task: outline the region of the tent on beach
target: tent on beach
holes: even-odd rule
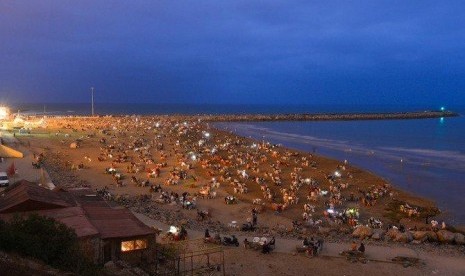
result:
[[[24,157],[23,153],[20,152],[4,145],[0,145],[0,157],[7,158],[22,158]]]

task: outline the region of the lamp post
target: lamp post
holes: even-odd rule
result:
[[[91,108],[92,112],[91,110],[92,114],[92,118],[94,115],[94,87],[91,87],[91,99],[92,109]]]

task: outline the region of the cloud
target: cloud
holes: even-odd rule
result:
[[[0,4],[0,37],[4,38],[0,44],[0,94],[9,99],[41,101],[45,98],[57,101],[83,101],[85,93],[91,85],[99,88],[101,100],[116,101],[173,102],[330,103],[337,102],[342,96],[355,103],[369,96],[372,101],[379,103],[404,103],[413,96],[426,93],[425,103],[439,100],[458,101],[458,92],[465,87],[463,79],[464,21],[460,11],[464,4],[458,1],[450,1],[446,5],[436,1],[277,1],[245,1],[141,1],[119,2],[97,1],[39,1],[31,10],[29,1],[5,1]]]

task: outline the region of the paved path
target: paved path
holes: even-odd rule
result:
[[[376,245],[368,245],[366,248],[366,256],[370,261],[385,262],[392,263],[392,259],[398,256],[418,258],[425,262],[431,275],[465,275],[465,262],[463,257],[441,256],[437,253],[432,254],[426,251],[416,250],[402,246],[402,244],[395,244],[391,247]],[[346,243],[335,243],[325,242],[321,256],[340,257],[339,253],[350,248],[350,244]],[[301,244],[302,241],[282,238],[277,238],[275,251],[283,253],[296,253],[296,246]],[[165,233],[168,229],[168,225],[152,219],[143,214],[138,213],[134,213],[138,219],[145,223],[146,225],[160,229]],[[188,230],[188,234],[191,239],[200,239],[205,235],[202,231]],[[242,242],[246,238],[251,241],[254,236],[237,235],[238,240]]]
[[[410,248],[400,247],[393,247],[395,248],[380,246],[367,246],[366,251],[366,255],[370,260],[385,261],[389,261],[396,256],[419,257],[418,253]],[[301,245],[303,241],[292,239],[280,238],[276,238],[276,247],[274,251],[284,253],[296,253],[296,246]],[[350,243],[331,243],[325,242],[321,255],[325,256],[338,257],[340,252],[350,248]],[[143,214],[138,213],[134,213],[138,219],[145,223],[146,225],[160,229],[164,232],[168,231],[169,226],[159,221],[154,220]],[[204,233],[200,231],[188,230],[189,237],[193,239],[204,238]],[[246,237],[250,242],[254,236],[244,235],[240,234],[236,236],[241,243]]]

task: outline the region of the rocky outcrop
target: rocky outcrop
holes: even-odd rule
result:
[[[420,242],[424,242],[428,240],[428,231],[412,231],[413,239]]]
[[[436,232],[432,231],[428,231],[427,233],[428,241],[431,242],[437,242],[438,240],[438,234],[437,236]]]
[[[454,236],[454,241],[456,244],[463,245],[465,244],[465,236],[463,234],[459,233],[455,233]]]
[[[373,233],[373,229],[369,228],[371,227],[364,226],[360,226],[356,228],[352,234],[353,237],[363,239],[371,237]]]
[[[392,228],[388,230],[386,234],[386,235],[389,239],[394,240],[396,237],[400,232],[398,229]]]
[[[455,237],[454,233],[451,232],[447,230],[440,230],[437,232],[438,240],[439,242],[446,243],[451,243],[453,242]]]
[[[374,240],[380,240],[384,239],[384,237],[386,233],[386,231],[382,229],[374,229],[373,232],[372,236],[370,237]]]
[[[413,241],[413,236],[411,232],[407,231],[405,232],[398,232],[394,239],[394,241],[405,243],[409,243],[409,242]]]

